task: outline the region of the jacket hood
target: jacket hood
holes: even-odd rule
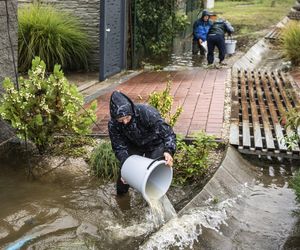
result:
[[[201,17],[202,20],[204,16],[209,16],[212,14],[207,10],[203,10]]]
[[[124,94],[118,91],[114,91],[111,96],[110,101],[110,114],[112,119],[116,119],[129,115],[133,116],[135,112],[135,108],[133,103],[129,97],[128,97]]]

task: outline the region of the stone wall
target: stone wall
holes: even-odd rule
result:
[[[8,77],[15,81],[14,67],[13,62],[13,58],[12,54],[14,54],[15,60],[17,65],[17,0],[0,0],[0,94],[4,93],[3,92],[2,83],[4,78]],[[4,144],[3,142],[7,141],[9,138],[14,137],[14,134],[9,126],[2,120],[0,120],[0,148]],[[6,6],[6,2],[8,11],[7,13]],[[7,16],[9,21],[7,24]],[[9,34],[10,36],[11,39],[9,39]],[[13,48],[13,53],[11,52]]]
[[[87,33],[90,40],[91,46],[91,50],[89,64],[91,70],[98,70],[100,61],[99,50],[99,33],[100,11],[100,0],[41,0],[40,2],[53,5],[58,9],[65,11],[70,12],[80,20],[83,25],[84,29]],[[29,3],[36,2],[39,2],[37,0],[18,0],[19,6],[23,6]]]
[[[2,82],[5,77],[10,77],[11,79],[15,78],[13,62],[12,49],[13,49],[16,62],[17,64],[17,18],[16,20],[17,14],[16,12],[17,8],[17,0],[7,0],[7,5],[9,21],[7,25],[6,0],[0,0],[0,82]],[[3,91],[2,84],[0,86],[1,93]],[[10,44],[9,34],[11,39],[11,43]],[[7,31],[9,27],[9,32]]]

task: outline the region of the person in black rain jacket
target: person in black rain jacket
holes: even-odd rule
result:
[[[144,104],[134,104],[131,99],[124,94],[118,91],[114,91],[111,96],[110,101],[110,113],[111,117],[108,126],[109,134],[112,145],[112,148],[117,158],[120,162],[121,167],[127,158],[131,155],[139,155],[154,159],[164,155],[167,165],[173,166],[173,158],[176,148],[176,136],[171,127],[165,121],[154,107]],[[117,194],[123,194],[128,192],[129,186],[122,178],[120,174],[117,183]]]
[[[218,19],[214,21],[213,20],[213,25],[211,27],[208,32],[207,39],[207,44],[208,50],[207,57],[208,65],[212,65],[214,61],[214,51],[215,47],[217,47],[219,52],[219,61],[220,65],[225,64],[224,61],[226,52],[225,43],[225,35],[227,32],[229,36],[230,35],[234,32],[234,29],[229,22],[222,19]]]

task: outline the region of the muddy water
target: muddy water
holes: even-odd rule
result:
[[[70,183],[48,184],[27,180],[22,163],[9,164],[0,162],[0,183],[0,249],[20,249],[15,246],[23,246],[23,249],[134,249],[142,239],[156,228],[149,207],[140,195],[133,191],[121,198],[115,197],[115,188],[113,184],[103,185],[89,179],[79,181],[75,180]]]
[[[240,188],[240,195],[219,202],[218,197],[205,201],[205,205],[190,210],[182,215],[176,217],[173,211],[169,211],[170,218],[163,218],[158,223],[159,215],[153,218],[153,213],[140,194],[130,190],[130,194],[120,198],[116,197],[113,184],[103,185],[89,178],[77,180],[68,183],[48,184],[28,180],[20,163],[9,164],[1,162],[0,181],[0,249],[18,249],[11,247],[20,246],[24,249],[281,249],[299,249],[299,226],[298,217],[293,214],[298,207],[294,199],[295,195],[287,184],[296,167],[280,164],[275,166],[270,162],[260,165],[253,166],[253,182],[243,184]],[[162,227],[158,231],[158,225],[163,220],[169,220],[166,227]]]
[[[255,166],[250,166],[251,172],[246,181],[239,184],[240,179],[229,178],[225,175],[221,175],[215,182],[208,187],[205,187],[205,194],[201,196],[201,201],[192,201],[193,205],[184,210],[177,218],[171,220],[156,233],[152,234],[149,238],[140,248],[141,249],[238,249],[300,249],[300,231],[299,204],[295,202],[295,194],[289,187],[288,183],[295,169],[299,169],[299,165],[294,165],[284,164],[274,165],[272,161],[263,162],[260,160],[255,163]],[[233,192],[235,188],[231,189],[231,185],[238,188]],[[214,191],[219,187],[221,191]],[[230,182],[230,184],[225,184],[222,182]],[[210,197],[206,199],[203,197]]]

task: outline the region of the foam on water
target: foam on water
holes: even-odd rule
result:
[[[216,231],[221,234],[220,229],[220,225],[224,224],[226,225],[227,214],[226,209],[233,206],[237,198],[225,200],[214,206],[200,207],[193,209],[189,210],[189,212],[180,217],[177,217],[170,220],[165,226],[160,229],[158,233],[153,234],[149,239],[144,245],[140,246],[140,249],[146,250],[147,249],[151,250],[154,249],[168,249],[172,246],[181,249],[188,247],[192,248],[194,243],[202,232],[202,227],[208,228]]]
[[[149,205],[151,210],[152,220],[155,226],[158,227],[162,225],[171,219],[177,216],[176,212],[173,206],[170,201],[166,195],[165,195],[159,199],[149,199]]]

